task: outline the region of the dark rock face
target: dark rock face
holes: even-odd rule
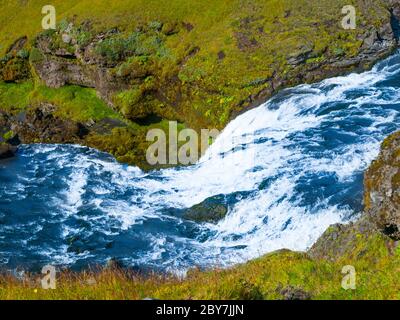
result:
[[[0,143],[0,160],[3,159],[9,158],[13,157],[17,149],[17,147],[11,145],[6,143]]]
[[[321,259],[334,262],[351,252],[357,247],[358,237],[362,236],[365,239],[378,233],[379,233],[375,223],[373,223],[367,216],[362,216],[358,221],[347,224],[337,224],[330,226],[318,240],[310,249],[308,252],[309,256],[314,259]]]
[[[12,130],[17,133],[22,143],[42,142],[43,143],[78,143],[89,133],[88,129],[82,124],[70,120],[66,120],[56,117],[53,113],[56,107],[48,104],[43,104],[38,107],[29,110],[25,113],[20,114],[15,118],[9,119],[12,123]]]
[[[80,143],[89,133],[88,128],[83,124],[75,122],[71,120],[65,120],[54,115],[54,111],[58,108],[50,104],[42,104],[37,107],[31,107],[25,112],[15,115],[8,114],[4,112],[0,112],[0,143],[2,143],[3,154],[9,155],[15,151],[17,146],[22,143],[26,144],[31,143]],[[6,139],[2,138],[4,135],[8,135]]]
[[[385,140],[382,145],[381,152],[377,160],[374,161],[368,170],[365,175],[365,210],[370,219],[375,222],[377,226],[383,233],[396,240],[400,240],[400,150],[400,133],[396,133]]]
[[[8,158],[13,157],[15,153],[17,150],[17,148],[20,143],[18,136],[12,132],[10,127],[8,124],[8,118],[5,114],[0,112],[0,159],[4,159]]]
[[[45,33],[38,36],[34,45],[34,54],[31,63],[39,76],[49,87],[57,88],[69,84],[95,88],[99,94],[110,106],[120,111],[130,120],[138,121],[152,114],[165,118],[178,120],[196,128],[211,126],[210,120],[199,114],[188,114],[186,109],[191,90],[180,82],[176,71],[201,49],[197,47],[189,49],[186,57],[173,70],[160,74],[156,63],[144,70],[142,65],[131,62],[126,63],[126,58],[130,56],[128,48],[123,52],[118,52],[119,42],[113,42],[112,60],[97,52],[100,47],[122,32],[116,28],[95,34],[88,22],[87,25],[75,26],[71,24],[53,36]],[[364,34],[360,34],[356,40],[362,44],[356,55],[351,57],[338,53],[332,53],[333,48],[327,48],[317,54],[313,43],[304,43],[286,58],[290,67],[287,73],[278,70],[264,82],[256,84],[259,89],[235,104],[226,118],[226,122],[241,113],[264,102],[281,89],[306,82],[314,82],[322,79],[347,73],[351,71],[368,69],[378,60],[392,53],[398,45],[400,6],[398,0],[391,0],[389,4],[391,19],[385,18],[386,23],[380,27],[373,26],[367,27],[363,26]],[[264,33],[263,29],[252,30],[252,23],[255,17],[248,17],[239,21],[240,27],[234,33],[238,48],[246,53],[261,47],[254,35]],[[180,32],[177,24],[161,24],[155,28],[166,36]],[[72,32],[75,27],[93,34],[87,41],[83,41]],[[129,101],[122,101],[115,97],[124,91],[128,91],[140,86],[140,92],[130,92]],[[183,23],[182,28],[189,32],[194,28],[190,23]],[[217,55],[218,62],[224,60],[226,53],[220,50]],[[153,78],[158,80],[146,84],[145,78]],[[290,16],[292,12],[286,11],[285,18]],[[164,77],[164,73],[169,75]]]
[[[345,74],[352,71],[360,71],[371,68],[375,62],[388,56],[398,47],[400,31],[400,2],[397,0],[391,0],[389,4],[391,16],[390,22],[386,23],[380,28],[373,27],[362,35],[359,40],[363,42],[358,54],[351,58],[344,57],[340,55],[321,62],[307,63],[308,59],[312,58],[313,48],[309,46],[305,45],[296,52],[293,52],[288,58],[288,62],[294,69],[283,77],[276,74],[265,82],[265,86],[259,92],[248,97],[241,102],[241,110],[238,112],[233,112],[233,117],[251,108],[259,105],[265,101],[281,89],[298,84],[314,82],[331,77]]]
[[[75,46],[72,52],[67,51],[64,49],[52,49],[52,39],[45,36],[40,36],[37,40],[37,51],[38,58],[31,60],[32,64],[40,78],[51,88],[59,88],[65,85],[77,85],[96,89],[100,95],[108,104],[112,105],[112,98],[113,93],[129,88],[129,83],[127,79],[113,75],[107,67],[106,62],[93,52],[93,48],[96,42],[82,48]],[[102,39],[97,39],[95,41],[99,41]]]

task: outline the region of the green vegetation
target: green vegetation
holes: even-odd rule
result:
[[[139,145],[144,146],[139,140],[143,138],[146,125],[138,125],[153,117],[165,120],[175,120],[193,129],[211,128],[222,129],[234,117],[250,105],[262,102],[277,90],[303,82],[319,80],[329,73],[328,60],[358,56],[364,38],[372,28],[379,28],[391,19],[387,4],[384,0],[373,0],[373,4],[366,6],[362,0],[323,0],[316,2],[301,0],[224,0],[220,1],[206,0],[192,2],[173,0],[165,4],[157,0],[98,0],[95,7],[90,0],[53,1],[57,14],[57,30],[41,30],[42,6],[48,4],[43,0],[30,0],[16,2],[4,1],[0,15],[0,56],[4,56],[0,64],[0,109],[14,114],[42,103],[51,103],[57,107],[55,116],[82,123],[99,122],[110,118],[122,120],[130,129],[121,125],[117,130],[90,135],[90,145],[97,147],[131,163],[141,165],[132,159],[144,158],[143,150],[132,150]],[[340,26],[342,7],[351,3],[357,7],[357,30],[343,30]],[[122,134],[127,145],[115,145]],[[49,63],[54,71],[48,72]],[[59,78],[51,77],[58,72]]]
[[[7,132],[3,135],[3,136],[2,138],[6,141],[10,139],[14,136],[14,134],[12,130],[11,130]]]
[[[156,0],[130,0],[98,1],[95,6],[88,0],[81,1],[75,0],[67,1],[55,0],[52,4],[57,8],[58,32],[48,31],[44,33],[52,38],[52,48],[63,48],[70,52],[74,51],[73,45],[62,41],[59,34],[68,31],[81,47],[87,45],[98,32],[115,30],[97,44],[95,51],[109,63],[118,65],[116,71],[127,76],[136,72],[137,60],[127,61],[133,57],[141,57],[143,79],[150,75],[155,79],[150,87],[143,88],[143,83],[133,83],[132,92],[116,94],[116,107],[129,117],[142,116],[143,112],[137,114],[134,110],[140,109],[159,114],[163,118],[177,119],[194,128],[207,127],[223,128],[230,119],[241,110],[245,98],[255,95],[269,85],[258,79],[268,79],[273,75],[296,83],[297,67],[287,64],[288,58],[308,52],[307,64],[318,64],[332,57],[353,57],[359,53],[362,35],[373,26],[379,27],[390,18],[386,1],[376,0],[367,7],[362,0],[323,0],[316,2],[301,0],[233,0],[214,1],[208,0],[191,2],[176,0],[163,4]],[[27,34],[31,46],[35,37],[41,30],[41,7],[47,3],[43,0],[32,0],[25,2],[5,2],[2,6],[0,30],[8,32],[0,32],[1,52],[5,52],[15,39]],[[345,31],[340,26],[342,6],[354,3],[357,9],[359,28]],[[42,58],[35,48],[31,54],[32,62]]]
[[[89,120],[98,120],[106,118],[120,118],[122,117],[105,104],[105,102],[98,97],[94,89],[84,88],[77,86],[67,86],[57,89],[52,89],[40,84],[35,90],[30,93],[30,102],[33,104],[41,102],[46,102],[51,103],[59,107],[55,114],[63,118],[85,122]]]
[[[59,275],[56,290],[42,290],[33,275],[22,281],[6,276],[0,279],[0,299],[143,299],[147,297],[163,299],[284,299],[286,290],[303,292],[312,299],[400,299],[400,279],[398,268],[400,261],[400,250],[384,236],[377,235],[366,238],[361,234],[353,244],[353,250],[346,251],[341,258],[333,262],[310,259],[307,254],[287,251],[279,251],[227,270],[217,269],[204,272],[196,270],[190,271],[186,279],[180,280],[172,276],[161,276],[154,274],[147,276],[138,276],[126,270],[107,269],[96,272],[64,273]],[[341,285],[344,276],[341,272],[345,265],[353,265],[356,270],[356,290],[344,290]],[[389,250],[390,245],[393,245],[394,250]]]
[[[132,56],[145,56],[156,55],[163,56],[163,40],[158,33],[148,35],[141,32],[134,32],[125,37],[114,37],[108,38],[101,42],[96,47],[96,52],[107,59],[109,62],[120,61]]]
[[[35,105],[39,103],[50,103],[58,106],[56,114],[62,118],[85,122],[89,120],[99,120],[105,118],[121,118],[121,116],[106,105],[106,103],[98,97],[94,89],[84,88],[77,86],[67,86],[57,89],[49,88],[43,85],[36,85],[31,81],[27,81],[19,84],[11,83],[0,83],[0,102],[3,110],[8,110],[14,113],[25,110],[28,106]]]
[[[1,109],[4,110],[15,111],[19,111],[25,109],[29,104],[29,95],[33,88],[33,83],[28,81],[21,84],[9,83],[0,83],[0,99]]]

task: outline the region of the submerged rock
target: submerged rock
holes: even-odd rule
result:
[[[199,204],[196,205],[185,211],[183,217],[188,220],[192,220],[196,222],[202,223],[203,222],[216,223],[221,220],[225,217],[228,211],[228,207],[227,205],[225,196],[219,195],[207,199]]]

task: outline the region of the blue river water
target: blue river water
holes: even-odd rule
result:
[[[313,85],[303,85],[283,91],[259,107],[249,111],[232,121],[196,165],[142,173],[138,168],[117,163],[111,156],[86,147],[63,145],[29,145],[21,146],[15,158],[0,161],[0,268],[12,270],[19,268],[35,270],[47,264],[80,269],[93,265],[104,265],[109,259],[114,258],[133,268],[180,272],[192,267],[227,266],[240,263],[278,249],[307,250],[330,224],[348,221],[357,217],[362,210],[363,172],[378,154],[380,144],[385,137],[400,128],[400,55],[396,54],[375,66],[371,71],[329,79]],[[228,206],[228,215],[217,224],[206,223],[200,224],[184,219],[182,212],[207,199],[222,202]]]

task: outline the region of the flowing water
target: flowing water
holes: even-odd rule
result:
[[[378,154],[380,143],[400,126],[400,55],[397,54],[378,64],[368,72],[329,79],[313,85],[302,85],[282,92],[264,104],[240,116],[229,124],[198,164],[189,167],[168,169],[145,173],[135,167],[119,164],[109,155],[84,147],[60,145],[37,145],[21,146],[15,158],[0,162],[0,266],[7,269],[21,268],[36,269],[50,263],[79,269],[95,264],[104,264],[109,258],[116,258],[128,266],[180,272],[194,266],[227,266],[242,262],[280,248],[303,250],[309,248],[330,224],[354,219],[362,210],[363,172]],[[228,205],[228,216],[217,224],[199,224],[182,218],[185,210],[207,199]]]

